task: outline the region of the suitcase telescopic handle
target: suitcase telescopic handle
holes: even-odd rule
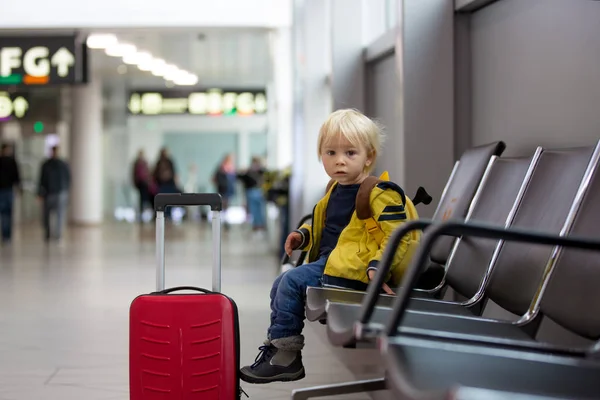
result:
[[[164,211],[167,206],[210,206],[212,211],[213,255],[212,292],[221,292],[221,222],[222,200],[221,196],[216,193],[186,193],[184,194],[156,194],[154,201],[156,216],[156,257],[157,261],[156,280],[156,291],[160,292],[165,289],[165,232]]]
[[[166,194],[160,193],[155,196],[154,205],[156,211],[165,211],[166,206],[210,206],[212,211],[222,211],[222,199],[220,195],[216,193],[186,193]]]

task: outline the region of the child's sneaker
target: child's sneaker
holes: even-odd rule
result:
[[[240,372],[240,378],[244,381],[250,383],[261,384],[275,382],[283,382],[299,380],[305,377],[305,371],[302,362],[301,350],[297,350],[287,349],[291,346],[278,346],[284,348],[278,348],[271,342],[267,341],[263,346],[259,347],[260,352],[256,358],[255,363],[250,366],[243,367]],[[283,340],[289,344],[288,338],[273,340],[276,343]]]

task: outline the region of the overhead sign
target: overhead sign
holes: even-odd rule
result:
[[[267,98],[264,90],[240,90],[218,89],[214,88],[203,91],[193,90],[168,90],[146,91],[134,91],[129,94],[128,112],[134,115],[145,115],[149,116],[164,115],[181,115],[185,114],[198,115],[243,115],[264,114],[267,110]]]
[[[33,36],[17,37],[0,37],[0,85],[36,85],[85,83],[87,79],[87,48],[84,42],[80,41],[74,36]]]
[[[27,114],[29,110],[29,99],[26,93],[11,93],[0,91],[0,121],[6,121],[16,119],[23,119]]]

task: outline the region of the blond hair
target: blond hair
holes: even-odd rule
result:
[[[372,160],[371,164],[365,167],[366,172],[370,172],[375,165],[377,157],[380,152],[382,143],[384,138],[383,128],[376,122],[372,120],[357,110],[353,109],[341,109],[332,113],[320,128],[317,147],[319,160],[321,160],[321,156],[323,147],[332,140],[340,135],[357,147],[361,145],[365,147],[369,156]]]

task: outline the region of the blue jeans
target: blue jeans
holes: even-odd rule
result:
[[[278,277],[273,284],[270,295],[271,301],[271,324],[267,333],[270,340],[300,335],[304,327],[306,290],[308,286],[320,286],[323,273],[327,259],[328,258],[324,257],[316,261],[308,264],[304,264],[288,271]]]
[[[0,228],[2,240],[10,240],[12,233],[12,224],[14,196],[13,189],[0,189]]]
[[[251,188],[246,191],[248,207],[249,212],[252,217],[252,222],[253,228],[263,228],[266,226],[265,209],[265,202],[263,193],[260,188]]]

